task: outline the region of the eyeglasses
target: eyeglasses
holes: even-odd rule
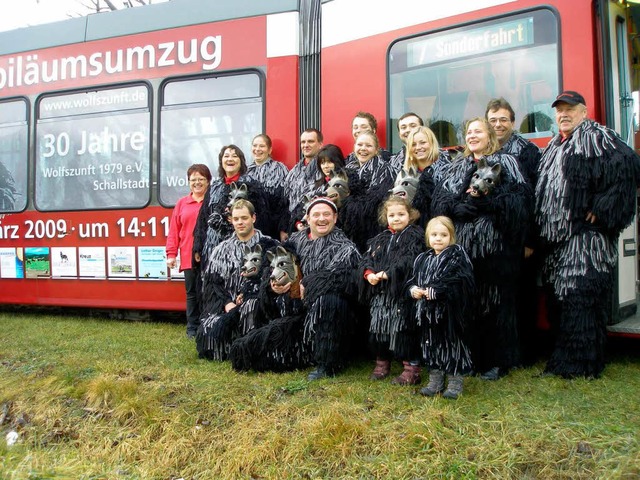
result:
[[[488,120],[491,125],[495,125],[499,123],[502,124],[511,123],[511,122],[510,118],[505,117],[501,117],[499,118],[491,118]]]
[[[207,182],[207,179],[203,178],[192,178],[194,179],[189,179],[189,183],[192,184],[202,184]]]

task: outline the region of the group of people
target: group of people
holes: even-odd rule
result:
[[[497,380],[532,356],[522,342],[535,326],[539,274],[548,297],[548,317],[556,341],[544,372],[568,378],[579,376],[598,377],[605,366],[604,349],[619,234],[634,216],[640,173],[640,157],[611,130],[587,118],[586,102],[580,93],[565,90],[553,101],[559,132],[543,151],[515,131],[515,112],[504,98],[490,100],[484,116],[467,121],[464,150],[453,159],[418,115],[409,111],[396,122],[404,147],[394,155],[379,147],[375,117],[360,111],[353,120],[354,149],[346,158],[338,146],[324,143],[321,131],[307,128],[300,137],[302,157],[291,170],[271,158],[272,140],[265,134],[256,135],[252,144],[253,163],[248,167],[243,151],[233,144],[220,150],[218,175],[214,178],[206,165],[194,164],[187,172],[191,192],[174,206],[166,248],[169,266],[175,266],[178,255],[187,293],[187,335],[195,339],[199,356],[214,360],[230,360],[236,370],[281,371],[315,366],[308,378],[314,380],[338,374],[365,344],[376,363],[370,378],[378,380],[389,377],[393,359],[401,361],[404,369],[391,383],[410,385],[420,384],[422,368],[427,367],[430,379],[421,394],[456,399],[462,392],[464,376],[477,371],[485,380]],[[415,180],[411,188],[393,188],[407,175]]]

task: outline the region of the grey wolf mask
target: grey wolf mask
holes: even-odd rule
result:
[[[501,167],[499,163],[489,167],[484,158],[481,158],[478,163],[477,170],[473,175],[470,182],[469,188],[467,191],[471,196],[476,197],[485,196],[491,194],[495,188],[500,182]]]
[[[302,198],[301,203],[302,201],[303,212],[307,211],[308,207],[311,202],[315,197],[311,195],[307,194],[305,194]],[[303,217],[300,221],[304,226],[306,228],[308,225],[306,212]]]
[[[253,277],[258,274],[260,267],[262,263],[262,246],[259,244],[254,245],[256,246],[250,247],[244,245],[243,250],[243,264],[241,268],[241,276],[246,278]]]
[[[298,269],[293,254],[279,245],[275,250],[275,252],[269,250],[266,255],[272,269],[270,279],[280,286],[295,282],[298,278]]]
[[[403,169],[398,173],[393,188],[389,192],[394,196],[398,196],[406,199],[410,204],[414,197],[418,186],[420,174],[415,167],[411,167],[408,172]]]
[[[227,208],[230,209],[236,201],[243,199],[246,200],[248,199],[248,192],[247,185],[243,183],[239,184],[233,182],[230,186],[230,190],[228,196]]]
[[[348,175],[343,171],[337,173],[332,171],[330,175],[330,179],[325,190],[325,194],[338,208],[341,206],[342,202],[350,193]]]

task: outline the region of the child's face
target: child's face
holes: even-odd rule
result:
[[[449,246],[451,241],[451,237],[448,229],[441,223],[435,223],[429,232],[429,244],[436,254],[440,254],[443,250]]]
[[[327,178],[334,169],[335,165],[330,159],[326,158],[322,158],[320,166],[322,171],[326,178]]]
[[[390,205],[387,210],[387,218],[388,226],[397,232],[401,231],[406,228],[409,223],[410,219],[409,213],[406,207],[402,205]]]

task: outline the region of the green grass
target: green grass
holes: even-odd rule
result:
[[[183,325],[0,313],[0,412],[8,412],[0,428],[0,479],[242,479],[323,478],[464,479],[640,479],[640,401],[640,355],[627,352],[640,346],[640,340],[629,348],[612,348],[615,353],[601,380],[568,380],[538,376],[544,364],[517,370],[497,382],[484,382],[477,378],[465,379],[465,394],[456,401],[422,398],[415,389],[367,380],[372,366],[369,362],[358,363],[336,378],[307,383],[305,371],[282,374],[236,374],[227,363],[198,360],[193,343],[185,338]],[[18,443],[8,448],[3,436],[14,428],[20,434]]]

